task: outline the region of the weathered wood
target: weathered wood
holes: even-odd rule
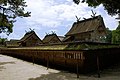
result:
[[[98,72],[98,77],[100,77],[100,69],[102,69],[107,66],[111,65],[119,61],[120,61],[120,52],[119,48],[102,49],[90,50],[47,50],[31,49],[26,49],[20,48],[16,49],[12,48],[2,48],[4,49],[0,49],[0,54],[8,55],[11,56],[20,58],[25,60],[29,60],[33,62],[34,64],[37,59],[39,63],[40,62],[44,63],[47,67],[48,69],[52,63],[53,66],[59,65],[58,66],[62,67],[66,67],[66,69],[73,70],[78,73],[79,71],[79,73],[91,71],[97,70]],[[100,56],[96,55],[99,53]]]
[[[47,71],[49,68],[49,55],[47,55]]]
[[[77,78],[79,78],[79,60],[77,58],[77,69],[76,67],[77,71]]]
[[[34,59],[34,53],[32,56],[33,66],[35,62],[34,61],[35,57]]]
[[[97,56],[97,70],[98,78],[100,78],[100,67],[99,60],[99,56]]]

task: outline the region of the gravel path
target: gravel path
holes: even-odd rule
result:
[[[57,73],[60,71],[51,69],[47,70],[47,68],[43,66],[35,64],[33,66],[33,63],[31,63],[21,60],[11,57],[2,55],[0,55],[0,80],[29,80],[30,78],[34,78],[39,77],[44,74]]]

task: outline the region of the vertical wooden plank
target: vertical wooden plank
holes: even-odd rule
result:
[[[64,56],[65,62],[65,67],[67,65],[66,58],[67,60],[66,53],[67,52],[64,52]]]
[[[97,70],[98,78],[100,78],[100,66],[99,61],[99,57],[97,55]]]
[[[76,68],[77,72],[77,78],[79,78],[79,57],[77,52],[77,64]]]
[[[49,68],[49,54],[47,52],[47,71]]]
[[[31,53],[33,57],[32,56],[33,60],[33,66],[35,62],[35,51],[32,51]]]

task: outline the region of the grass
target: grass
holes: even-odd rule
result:
[[[93,44],[89,43],[91,44],[85,43],[73,43],[71,44],[65,44],[51,45],[44,45],[36,47],[28,47],[14,48],[15,49],[33,49],[46,50],[89,50],[94,49],[92,50],[96,49],[109,48],[120,47],[119,45],[112,45],[108,44],[110,45],[106,44]]]

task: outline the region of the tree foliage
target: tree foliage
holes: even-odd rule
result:
[[[116,30],[120,30],[120,20],[118,26],[116,29]]]
[[[112,43],[116,44],[120,44],[120,30],[116,30],[112,31]]]
[[[17,17],[26,17],[30,16],[30,12],[25,12],[24,8],[28,6],[24,4],[27,3],[23,0],[0,0],[0,33],[5,32],[8,34],[12,33],[13,29],[12,31],[13,25],[13,24],[16,20],[14,19]]]
[[[120,21],[119,24],[117,28],[115,29],[117,30],[113,30],[112,33],[112,43],[119,44],[120,44]]]
[[[0,38],[0,45],[3,45],[5,41],[9,40],[6,38]]]
[[[112,32],[113,31],[109,30],[109,28],[106,29],[107,34],[106,37],[105,42],[110,43],[112,42]]]
[[[73,0],[73,3],[74,1],[77,5],[78,3],[79,5],[80,1],[83,3],[86,3],[84,2],[88,3],[88,6],[95,7],[101,5],[99,4],[103,4],[103,5],[105,9],[106,11],[107,9],[108,14],[113,15],[120,14],[120,4],[119,6],[120,0],[82,0],[83,1],[80,0]]]

